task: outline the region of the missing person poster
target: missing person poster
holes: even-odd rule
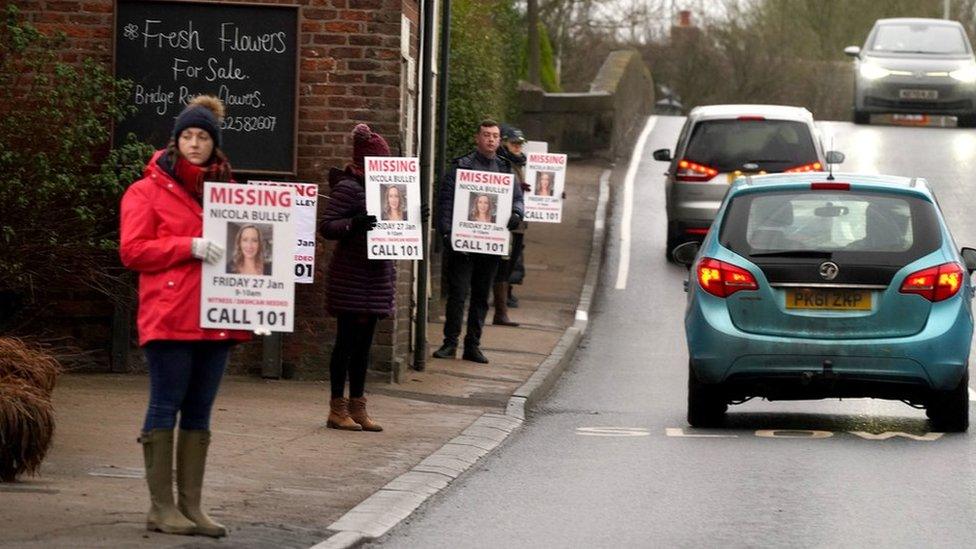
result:
[[[204,216],[203,237],[225,247],[224,259],[216,265],[203,263],[201,306],[201,327],[249,330],[257,329],[281,332],[293,332],[294,290],[294,247],[295,237],[293,209],[297,194],[291,186],[267,185],[244,185],[229,183],[206,182],[204,188]]]
[[[376,216],[377,226],[367,233],[368,259],[419,260],[423,259],[419,171],[418,159],[410,157],[364,157],[367,213]]]
[[[296,239],[295,252],[295,283],[310,284],[314,282],[314,274],[318,188],[317,184],[289,182],[261,181],[248,181],[252,184],[292,187],[295,191],[293,210]]]
[[[452,246],[455,251],[499,255],[508,255],[509,235],[507,224],[511,215],[514,187],[514,176],[510,174],[458,169],[456,174],[452,232]]]
[[[566,173],[567,155],[563,154],[535,153],[528,153],[525,171],[525,182],[531,187],[523,196],[525,208],[525,221],[551,223],[561,223],[563,202],[562,197]]]

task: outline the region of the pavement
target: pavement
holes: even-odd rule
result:
[[[149,382],[144,375],[63,375],[54,393],[56,437],[38,476],[0,486],[0,547],[349,547],[382,535],[503,441],[522,424],[526,410],[549,389],[570,360],[585,328],[602,255],[609,173],[601,163],[571,162],[567,180],[567,197],[562,224],[532,224],[526,235],[526,281],[516,289],[521,307],[509,311],[519,328],[486,326],[482,347],[492,363],[486,366],[465,361],[430,359],[424,372],[409,371],[398,384],[368,383],[370,415],[385,427],[382,433],[345,432],[327,429],[328,381],[307,382],[225,377],[212,418],[213,439],[203,496],[212,516],[230,529],[223,540],[149,533],[144,528],[148,499],[143,474],[141,447],[135,442],[145,410]],[[432,349],[439,345],[443,316],[427,326]]]

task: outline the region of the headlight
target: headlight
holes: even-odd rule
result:
[[[887,76],[892,73],[888,70],[872,63],[862,62],[859,67],[859,72],[861,77],[868,80],[876,80]]]
[[[958,81],[966,83],[972,83],[976,82],[976,64],[972,65],[968,65],[949,73],[950,77]]]

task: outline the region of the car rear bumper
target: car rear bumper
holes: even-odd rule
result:
[[[829,340],[758,335],[740,331],[733,325],[724,301],[709,295],[695,294],[700,301],[691,303],[686,318],[686,333],[691,364],[699,380],[705,383],[752,387],[756,392],[748,396],[770,396],[774,398],[875,397],[888,398],[909,398],[920,391],[950,390],[956,387],[967,367],[973,327],[971,318],[960,297],[934,305],[929,321],[921,332],[910,336],[890,338]]]
[[[715,216],[729,188],[727,181],[727,174],[721,173],[711,181],[698,183],[675,182],[669,194],[668,212],[668,220],[672,222],[680,222],[692,226],[701,226],[708,227]]]

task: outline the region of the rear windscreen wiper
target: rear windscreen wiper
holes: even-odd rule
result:
[[[815,258],[824,258],[828,259],[832,258],[832,252],[827,251],[807,250],[777,250],[779,251],[759,252],[749,254],[750,257],[792,257]]]

